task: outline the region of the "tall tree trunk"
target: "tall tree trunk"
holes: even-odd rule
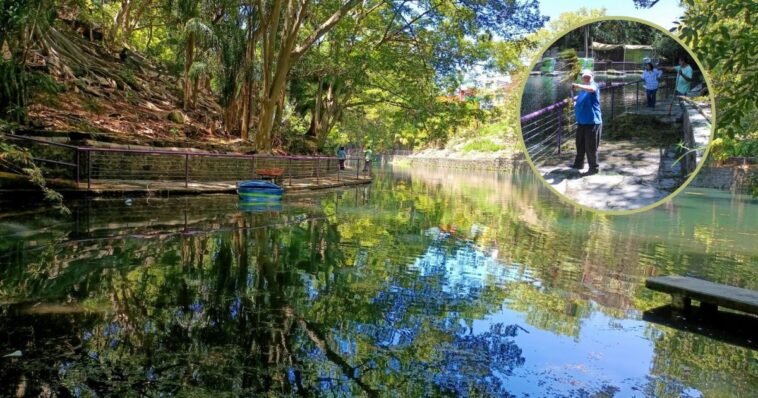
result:
[[[190,32],[188,36],[185,48],[184,84],[183,103],[183,108],[185,111],[189,109],[190,105],[192,89],[192,84],[191,80],[189,76],[190,68],[194,61],[194,33]]]
[[[285,106],[285,87],[283,87],[278,98],[277,104],[274,121],[274,125],[272,127],[272,132],[275,133],[278,131],[278,126],[280,126],[282,122],[284,108]]]
[[[243,76],[244,80],[243,88],[241,94],[242,98],[241,111],[242,109],[241,124],[241,138],[245,141],[249,141],[249,136],[250,124],[253,112],[256,86],[254,83],[255,78],[254,73],[255,53],[255,49],[257,45],[258,35],[258,30],[254,29],[252,12],[248,20],[248,40],[246,46],[246,52],[245,61],[243,65],[244,72]]]
[[[193,78],[192,86],[193,86],[190,105],[191,109],[195,109],[197,104],[197,99],[200,83],[201,78],[199,77],[194,79]]]
[[[282,0],[275,0],[268,18],[269,23],[267,27],[269,34],[264,41],[264,60],[263,64],[264,76],[263,98],[261,100],[261,107],[258,117],[258,127],[256,133],[256,146],[260,149],[266,150],[270,149],[271,131],[276,116],[277,104],[280,100],[279,95],[283,91],[287,76],[291,68],[315,42],[331,29],[353,8],[362,0],[349,0],[320,25],[305,39],[303,43],[296,47],[295,42],[304,19],[309,1],[289,0],[282,30],[279,50],[274,58],[275,39],[279,29]]]
[[[131,0],[122,0],[121,5],[114,18],[113,24],[109,36],[109,40],[114,48],[119,46],[121,42],[120,40],[119,33],[125,23],[125,21],[128,16],[132,4]]]

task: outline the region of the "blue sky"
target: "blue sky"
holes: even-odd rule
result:
[[[669,29],[673,27],[673,22],[677,20],[683,13],[683,9],[680,5],[680,0],[660,0],[659,3],[650,9],[635,9],[633,0],[584,0],[579,2],[563,0],[540,0],[540,10],[542,14],[554,19],[563,12],[571,11],[575,11],[582,7],[591,8],[606,8],[606,15],[611,16],[623,16],[640,18],[654,23],[664,28]]]

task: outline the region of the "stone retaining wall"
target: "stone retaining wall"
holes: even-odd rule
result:
[[[696,104],[691,103],[687,101],[682,101],[681,105],[683,110],[682,115],[682,126],[684,137],[684,145],[692,150],[682,159],[682,166],[684,174],[689,174],[695,171],[698,163],[703,160],[704,151],[710,141],[712,127],[711,122],[699,109]]]
[[[411,156],[385,156],[382,160],[383,163],[391,163],[398,160],[408,162],[412,165],[416,165],[428,167],[476,170],[509,170],[526,162],[523,154],[519,153],[511,157],[507,157],[488,159],[467,159],[445,158],[431,158]]]
[[[718,166],[712,166],[706,165],[701,170],[689,186],[694,187],[718,189],[741,193],[750,193],[752,186],[758,182],[758,165]]]

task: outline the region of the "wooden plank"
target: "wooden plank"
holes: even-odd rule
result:
[[[678,299],[693,299],[703,303],[710,304],[754,314],[758,314],[758,291],[740,288],[711,282],[700,279],[689,277],[675,276],[652,277],[646,280],[646,287],[650,289],[670,294]]]

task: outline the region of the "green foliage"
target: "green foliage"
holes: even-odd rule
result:
[[[603,136],[612,139],[638,140],[649,143],[662,146],[676,144],[680,139],[680,132],[675,125],[663,122],[655,117],[639,115],[623,114],[614,118],[603,126]]]
[[[27,149],[19,147],[7,141],[1,133],[0,136],[0,170],[7,171],[24,177],[31,183],[37,186],[42,192],[45,200],[51,203],[62,213],[66,214],[70,213],[69,209],[63,204],[63,196],[59,193],[47,187],[47,184],[41,170],[34,162],[30,153]],[[0,131],[7,129],[7,126],[1,126]]]
[[[26,108],[29,97],[29,77],[24,63],[29,50],[33,43],[32,38],[39,38],[52,21],[54,17],[54,11],[52,2],[45,0],[1,0],[0,5],[0,49],[8,49],[10,54],[3,54],[0,58],[0,119],[3,119],[23,124],[27,122]]]
[[[689,0],[684,2],[686,10],[676,30],[680,36],[694,51],[709,73],[714,84],[713,90],[717,100],[718,118],[716,135],[725,139],[724,145],[728,148],[732,146],[726,139],[733,139],[746,142],[746,146],[756,157],[755,145],[749,142],[755,139],[758,129],[758,70],[754,67],[758,61],[758,50],[755,45],[758,40],[758,31],[756,27],[758,11],[758,3],[752,0],[740,0],[736,1],[722,0],[707,1],[699,0]]]
[[[477,152],[496,152],[501,150],[505,148],[502,144],[498,144],[494,142],[490,139],[486,137],[482,137],[469,142],[463,146],[462,150],[467,153],[468,152],[476,151]]]
[[[569,48],[564,50],[559,53],[559,59],[563,62],[565,66],[566,74],[562,79],[562,83],[567,83],[569,84],[575,82],[579,76],[581,72],[581,66],[575,49]]]
[[[737,138],[725,137],[724,136],[716,138],[711,144],[710,155],[715,160],[721,162],[725,161],[732,157],[754,157],[758,155],[758,133],[751,136],[741,136]]]
[[[100,103],[99,99],[97,97],[85,96],[82,99],[82,107],[88,111],[98,115],[102,115],[105,111],[105,109]]]
[[[26,83],[26,74],[23,67],[16,62],[0,60],[0,119],[21,123],[25,123],[27,118],[26,113],[26,108],[28,97]]]
[[[681,45],[669,36],[667,35],[659,35],[652,43],[655,52],[659,58],[665,58],[669,63],[676,62],[678,57],[684,55],[684,52]]]

